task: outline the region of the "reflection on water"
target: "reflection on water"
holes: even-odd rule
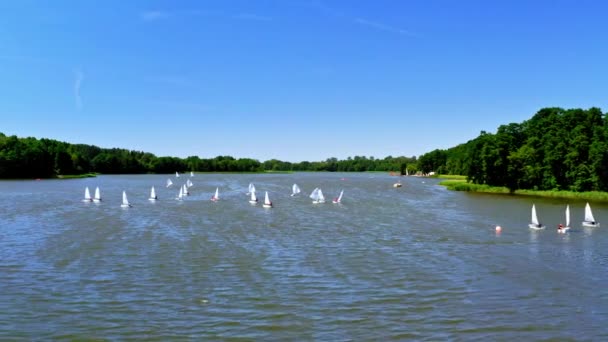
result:
[[[401,178],[402,188],[392,188],[396,178],[381,174],[297,173],[244,175],[196,174],[189,195],[182,202],[174,199],[188,175],[102,176],[86,180],[0,181],[0,337],[8,340],[105,338],[109,339],[296,340],[432,340],[561,339],[603,340],[608,332],[608,293],[603,290],[607,282],[608,234],[600,228],[573,227],[566,235],[551,229],[536,231],[528,229],[531,202],[529,198],[452,192],[436,185],[437,179]],[[548,227],[554,227],[564,218],[562,201],[533,199]],[[249,203],[248,183],[254,182],[258,195],[268,191],[275,208],[267,209]],[[85,186],[102,188],[103,203],[82,203]],[[322,188],[328,203],[313,205],[308,195],[316,187]],[[581,222],[584,203],[570,203],[573,222]],[[120,208],[123,189],[134,207],[124,210]],[[601,222],[606,208],[594,203],[594,213]],[[159,201],[148,201],[151,186],[155,186]],[[302,194],[290,196],[293,182],[301,186]],[[330,202],[344,188],[341,205]],[[209,201],[218,186],[221,200]],[[176,185],[165,188],[168,176]]]

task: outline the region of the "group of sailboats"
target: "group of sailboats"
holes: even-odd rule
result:
[[[96,187],[94,197],[91,197],[90,192],[88,187],[85,187],[85,192],[83,202],[96,202],[98,203],[102,201],[101,194],[100,196],[100,191],[99,187]]]
[[[248,191],[246,194],[250,195],[249,203],[254,204],[254,205],[258,203],[258,199],[256,195],[256,189],[253,183],[250,183],[248,187]],[[264,208],[272,208],[273,206],[272,201],[270,201],[269,196],[267,191],[265,191],[265,193],[263,205]]]
[[[586,203],[585,208],[585,215],[583,223],[582,221],[582,226],[587,227],[599,227],[600,223],[596,221],[594,217],[589,203]],[[539,221],[534,203],[531,210],[531,223],[529,224],[529,228],[534,229],[542,229],[547,228]],[[564,232],[570,230],[570,208],[568,204],[565,209],[565,225],[561,224],[558,225],[558,232]]]
[[[94,197],[91,197],[89,187],[85,187],[84,202],[101,202],[101,196],[99,187],[96,187]],[[316,187],[309,196],[313,200],[313,204],[325,203],[325,198],[321,189]],[[179,192],[176,198],[178,200],[184,200],[182,199],[190,194],[188,188],[194,184],[188,179],[186,183],[179,187]],[[256,189],[253,183],[250,182],[247,193],[250,197],[249,202],[252,204],[258,204],[258,199],[256,195]],[[265,208],[272,208],[273,204],[269,197],[268,191],[265,191],[263,206]],[[128,200],[126,191],[123,191],[122,202],[121,207],[128,208],[132,206]],[[150,192],[149,201],[157,201],[158,197],[154,186],[152,186]],[[295,196],[302,192],[298,184],[293,184],[291,196]],[[220,200],[219,187],[217,187],[214,194],[211,198],[212,201],[216,202]],[[335,203],[341,203],[344,192],[342,189],[339,196],[334,198],[332,202]],[[170,187],[173,183],[170,178],[167,181],[167,187]],[[179,177],[179,173],[176,172],[176,177]],[[193,174],[191,171],[191,177]]]

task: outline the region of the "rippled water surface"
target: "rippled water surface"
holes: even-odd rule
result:
[[[199,340],[436,340],[541,339],[606,340],[608,336],[608,208],[593,202],[594,215],[605,227],[588,229],[580,226],[585,202],[570,202],[573,228],[569,234],[559,234],[552,228],[562,221],[565,201],[451,192],[436,184],[438,180],[406,177],[401,188],[391,187],[397,178],[382,174],[297,173],[293,174],[194,174],[190,197],[176,202],[177,189],[163,186],[169,176],[177,186],[189,177],[169,175],[103,176],[82,180],[0,181],[0,339],[73,339],[88,338],[166,340],[184,339]],[[252,181],[261,195],[267,190],[276,208],[268,209],[249,204],[245,192]],[[85,186],[102,188],[103,203],[82,203]],[[547,230],[531,231],[527,226],[533,201]],[[329,203],[313,205],[307,195],[316,187],[321,187]],[[133,208],[120,209],[121,191],[126,190]],[[147,200],[151,185],[155,186],[160,200],[154,203]],[[298,182],[303,193],[290,197],[291,185]],[[330,203],[342,188],[344,192],[343,204]],[[220,202],[208,201],[217,186],[220,190]],[[493,227],[498,224],[504,228],[498,235]]]

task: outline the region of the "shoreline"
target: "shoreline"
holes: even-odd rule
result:
[[[525,196],[549,198],[569,199],[593,201],[608,202],[608,192],[591,191],[589,192],[578,192],[559,190],[531,190],[519,189],[512,192],[507,187],[500,187],[478,184],[468,183],[465,176],[447,175],[440,175],[435,178],[444,179],[437,184],[444,186],[449,190],[456,191],[460,191],[480,193],[487,193],[503,195],[518,196]]]

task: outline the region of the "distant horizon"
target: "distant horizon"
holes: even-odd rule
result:
[[[416,157],[436,149],[447,149],[477,137],[481,131],[494,132],[500,125],[527,120],[543,107],[608,109],[604,83],[608,76],[608,48],[602,43],[608,34],[608,3],[596,1],[581,3],[548,0],[490,3],[476,0],[427,2],[316,0],[255,2],[240,0],[130,2],[109,1],[102,6],[88,2],[8,2],[0,4],[0,78],[2,132],[10,136],[46,138],[73,143],[148,152],[161,156],[212,158],[221,155],[265,161],[273,159],[294,162],[363,156],[382,159],[388,156]]]

